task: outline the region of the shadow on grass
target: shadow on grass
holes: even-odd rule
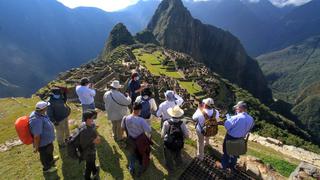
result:
[[[62,169],[63,179],[81,179],[83,178],[84,168],[84,162],[79,163],[79,161],[70,158],[67,153],[67,148],[59,148],[60,156],[60,158],[62,162]]]
[[[102,135],[100,135],[101,139],[101,145],[100,143],[97,147],[97,153],[99,160],[100,164],[100,168],[104,171],[110,174],[115,179],[122,179],[124,178],[123,171],[120,165],[120,159],[122,159],[122,157],[118,152],[116,147],[115,146],[111,147],[110,145]]]
[[[58,180],[62,179],[58,176],[57,172],[52,172],[54,173],[43,173],[43,176],[45,180]]]
[[[156,159],[157,158],[161,165],[166,168],[164,156],[163,145],[163,141],[160,134],[157,130],[161,129],[160,128],[160,126],[154,126],[152,129],[152,136],[154,143],[153,147],[154,151],[152,151],[152,152]],[[181,153],[182,153],[183,164],[180,168],[176,167],[176,168],[173,173],[169,173],[168,175],[162,177],[165,179],[178,179],[183,172],[186,168],[188,164],[192,161],[192,157],[186,152],[183,149]]]

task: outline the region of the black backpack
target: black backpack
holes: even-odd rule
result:
[[[181,126],[183,122],[181,121],[177,122],[173,122],[170,120],[166,122],[170,123],[169,124],[169,130],[167,134],[164,139],[164,145],[169,149],[174,151],[178,151],[182,149],[184,146],[184,137]]]
[[[80,145],[80,135],[82,131],[86,129],[86,126],[85,126],[78,128],[67,140],[67,152],[69,157],[76,160],[81,160],[82,151]]]

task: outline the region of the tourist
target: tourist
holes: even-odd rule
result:
[[[213,107],[214,105],[214,101],[212,98],[208,98],[203,100],[199,107],[193,115],[192,118],[196,123],[196,131],[198,139],[197,140],[197,155],[200,160],[202,160],[204,156],[204,147],[209,145],[209,136],[205,136],[204,134],[204,130],[205,122],[207,119],[207,118],[211,118],[214,117],[216,122],[219,118],[219,112]]]
[[[128,94],[125,95],[120,92],[119,89],[123,88],[123,87],[118,80],[114,80],[111,84],[110,86],[110,90],[109,90],[105,93],[103,98],[104,100],[106,113],[109,120],[111,121],[112,125],[113,136],[116,141],[121,141],[123,137],[123,132],[121,129],[121,120],[122,120],[124,116],[129,114],[129,110],[128,107],[131,103],[131,99]]]
[[[55,139],[54,126],[47,115],[46,116],[47,108],[50,104],[50,103],[42,101],[41,101],[36,104],[36,108],[34,112],[31,113],[29,121],[30,129],[31,132],[33,136],[33,143],[34,153],[39,152],[40,156],[40,160],[42,164],[44,173],[57,171],[57,168],[55,166],[55,161],[59,159],[56,155],[54,158],[53,153],[54,149],[53,142]]]
[[[97,132],[95,127],[94,129],[94,120],[97,116],[97,113],[93,110],[88,110],[83,113],[85,124],[83,128],[84,128],[80,133],[80,146],[82,150],[81,154],[81,158],[86,161],[86,166],[84,176],[85,180],[90,180],[92,174],[93,178],[91,179],[99,179],[99,167],[97,167],[95,163],[96,157],[96,144],[100,144],[101,140]]]
[[[143,89],[147,88],[148,85],[144,84],[141,85],[140,82],[140,78],[138,73],[136,72],[134,72],[133,74],[132,72],[131,79],[128,84],[128,91],[130,96],[132,100],[132,104],[134,103],[137,97],[143,90]]]
[[[151,122],[150,117],[151,119],[151,114],[155,114],[153,113],[157,111],[157,106],[154,98],[152,98],[152,93],[150,89],[151,88],[147,88],[142,91],[141,96],[139,96],[136,98],[136,102],[138,102],[142,104],[142,108],[141,112],[140,117],[144,118],[149,125],[151,126]]]
[[[89,109],[93,109],[94,111],[95,107],[94,98],[96,94],[96,92],[93,88],[93,84],[91,83],[90,82],[88,78],[82,78],[79,85],[76,88],[76,92],[78,96],[82,106],[82,112],[84,112]],[[84,119],[83,120],[84,122]]]
[[[180,106],[182,105],[183,101],[183,99],[173,91],[171,90],[169,90],[165,92],[165,95],[166,101],[162,102],[159,106],[159,108],[156,114],[157,117],[161,118],[161,129],[162,127],[164,122],[169,119],[171,118],[167,111],[168,109],[173,107],[177,105]]]
[[[129,170],[132,175],[136,174],[135,173],[135,160],[138,159],[140,167],[137,175],[139,176],[148,168],[150,160],[150,155],[151,149],[150,144],[151,146],[152,142],[150,138],[151,134],[151,128],[146,122],[143,118],[139,117],[140,113],[141,113],[142,105],[139,103],[135,102],[133,105],[133,110],[132,114],[124,117],[121,125],[122,129],[126,131],[127,135],[127,140],[129,152]]]
[[[60,148],[66,147],[65,146],[65,139],[68,139],[70,135],[69,131],[68,118],[69,114],[70,116],[70,109],[67,105],[65,101],[65,99],[60,88],[53,88],[51,91],[50,99],[49,100],[50,106],[48,106],[47,113],[51,121],[54,125],[56,129],[56,132],[58,144]]]
[[[164,122],[161,132],[161,138],[163,138],[164,144],[164,154],[166,165],[170,173],[171,171],[172,173],[174,166],[174,162],[177,166],[181,166],[183,162],[182,159],[181,155],[181,151],[184,145],[184,139],[189,137],[189,133],[187,128],[185,124],[181,120],[182,116],[184,115],[184,111],[178,106],[174,106],[173,108],[169,108],[168,110],[168,114],[172,117],[168,120]]]
[[[244,101],[239,101],[234,107],[237,114],[228,118],[227,119],[224,123],[224,126],[227,131],[223,144],[223,150],[222,165],[223,169],[227,169],[228,167],[231,171],[235,170],[235,167],[237,162],[238,156],[235,156],[227,154],[226,144],[228,140],[229,141],[236,140],[245,138],[252,128],[254,124],[254,120],[253,119],[247,112],[247,105]]]

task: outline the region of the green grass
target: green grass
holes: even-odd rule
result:
[[[248,152],[248,155],[251,155],[260,158],[265,164],[269,164],[278,172],[282,175],[286,177],[289,177],[292,172],[296,169],[297,166],[298,165],[285,160],[282,158],[281,157],[263,153],[255,150],[250,149]]]
[[[69,158],[65,149],[59,150],[55,141],[55,149],[54,154],[60,156],[60,160],[57,162],[58,172],[49,176],[43,174],[41,170],[41,165],[39,159],[39,155],[32,152],[32,146],[23,145],[15,147],[6,152],[0,153],[1,164],[0,165],[0,177],[3,179],[52,179],[58,176],[63,179],[81,179],[84,168],[84,163],[79,163]],[[104,112],[100,112],[97,122],[99,125],[98,131],[102,138],[102,143],[97,146],[97,163],[100,164],[101,170],[100,175],[102,179],[133,179],[127,169],[128,160],[127,159],[128,153],[126,149],[113,140],[111,126],[109,122],[105,117]],[[32,111],[34,104],[40,99],[36,98],[24,99],[26,98],[18,98],[18,102],[11,99],[0,99],[1,125],[1,131],[6,133],[0,133],[1,144],[5,141],[16,137],[15,130],[13,124],[17,117],[28,114]],[[152,136],[155,143],[152,148],[151,156],[152,160],[148,171],[140,179],[177,179],[183,171],[186,166],[178,169],[174,173],[169,175],[164,165],[162,142],[159,132],[160,130],[160,123],[158,119],[153,119],[152,124],[153,131]],[[265,163],[269,164],[277,170],[278,172],[287,177],[294,169],[298,165],[299,161],[284,155],[274,150],[256,143],[249,142],[249,154],[259,158]],[[188,162],[196,155],[196,141],[190,139],[185,141],[185,146],[183,154],[183,158]],[[72,113],[69,119],[77,119],[80,123],[81,115],[81,108],[74,104],[70,104],[72,109]],[[214,137],[221,144],[225,131],[223,127],[219,127],[219,136]]]
[[[133,52],[137,58],[139,62],[149,70],[152,74],[156,76],[160,76],[162,74],[166,75],[168,77],[179,79],[183,78],[184,76],[182,72],[172,71],[168,71],[167,68],[173,68],[174,66],[169,64],[168,66],[165,66],[161,64],[161,60],[162,61],[167,57],[160,52],[162,51],[156,51],[151,54],[149,53],[145,53],[139,49],[135,49]],[[202,88],[196,83],[194,83],[191,81],[181,81],[179,80],[178,82],[182,88],[186,89],[190,94],[195,95],[202,92]],[[199,96],[200,99],[204,96]]]
[[[59,177],[62,179],[82,179],[82,174],[84,171],[84,162],[80,163],[77,161],[70,159],[67,155],[66,149],[59,150],[55,141],[54,143],[55,147],[54,154],[60,156],[60,160],[56,164],[58,169],[57,173],[46,175],[43,174],[38,154],[33,153],[32,149],[32,145],[23,145],[15,147],[8,151],[0,153],[0,157],[1,161],[0,166],[0,179],[55,179]],[[127,168],[128,164],[127,156],[129,155],[123,143],[119,144],[113,140],[112,135],[111,124],[106,118],[104,112],[100,112],[97,121],[99,125],[98,132],[102,138],[102,143],[97,146],[97,158],[96,163],[100,164],[101,169],[100,174],[101,179],[133,179]],[[13,124],[16,118],[22,115],[29,114],[32,110],[34,105],[38,100],[38,98],[27,99],[19,98],[22,103],[31,107],[25,108],[17,102],[10,99],[1,99],[0,103],[1,111],[1,131],[7,133],[1,133],[0,138],[2,142],[16,137],[15,130]],[[153,132],[151,133],[155,143],[152,147],[151,160],[149,169],[144,173],[140,179],[177,179],[186,167],[186,165],[178,169],[172,174],[169,175],[164,165],[162,142],[159,132],[160,130],[160,121],[154,120],[152,124]],[[72,113],[69,119],[77,119],[79,124],[81,117],[81,109],[74,104],[70,104],[72,109]],[[191,160],[190,154],[195,154],[195,148],[186,144],[183,154],[183,157],[187,162]]]

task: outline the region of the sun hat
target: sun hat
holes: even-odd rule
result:
[[[210,107],[212,107],[214,104],[214,100],[211,98],[207,98],[203,100],[202,103]]]
[[[117,80],[116,80],[112,81],[112,82],[110,86],[114,88],[118,89],[123,87],[124,86],[119,84],[121,83]]]
[[[172,107],[174,108],[169,108],[167,111],[168,114],[172,117],[178,118],[184,115],[184,111],[177,105],[177,106]]]

